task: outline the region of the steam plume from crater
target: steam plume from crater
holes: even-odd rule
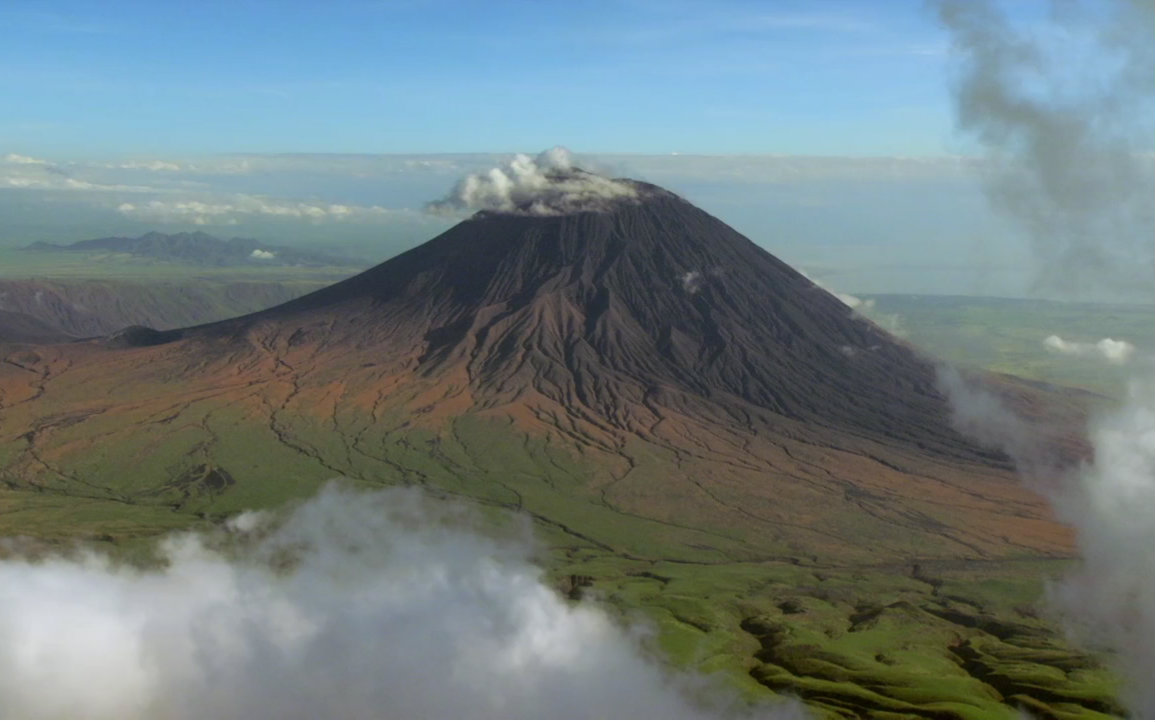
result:
[[[435,213],[449,213],[479,211],[545,216],[607,209],[611,203],[638,199],[639,192],[632,184],[585,171],[575,166],[570,152],[563,147],[553,147],[534,158],[520,153],[506,164],[481,173],[472,174],[462,179],[446,197],[428,204],[426,209]]]

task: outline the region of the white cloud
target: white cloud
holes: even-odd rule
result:
[[[225,537],[175,536],[164,542],[165,567],[151,570],[126,569],[96,554],[31,562],[10,559],[0,562],[0,714],[6,717],[381,718],[713,717],[743,711],[707,697],[700,681],[669,674],[642,649],[640,631],[621,628],[592,603],[569,604],[542,581],[525,540],[498,541],[477,531],[483,523],[457,504],[433,500],[410,488],[366,493],[330,486],[276,527],[270,515],[248,514],[217,533]],[[768,715],[797,714],[797,707],[753,711]]]
[[[130,160],[117,163],[107,164],[106,167],[110,168],[132,170],[144,170],[156,172],[178,172],[184,169],[181,164],[169,161],[159,160]]]
[[[252,258],[262,260],[270,260],[275,258],[276,254],[275,252],[259,249],[254,249],[250,255]]]
[[[1152,516],[1155,505],[1155,389],[1150,382],[1133,384],[1123,407],[1095,421],[1090,436],[1095,450],[1094,460],[1081,468],[1076,482],[1054,499],[1060,515],[1078,529],[1082,566],[1051,590],[1073,633],[1085,643],[1118,651],[1125,666],[1121,670],[1127,682],[1127,703],[1136,719],[1155,715],[1155,643],[1155,526]]]
[[[695,293],[700,289],[702,281],[702,273],[696,270],[692,270],[685,273],[680,276],[680,280],[684,290],[691,294]]]
[[[456,162],[448,159],[435,158],[433,159],[408,159],[403,161],[404,168],[411,170],[438,171],[446,172],[458,170],[459,166]]]
[[[874,307],[874,299],[862,299],[856,296],[850,294],[837,292],[832,292],[834,296],[847,306],[854,310],[865,311]]]
[[[1124,364],[1129,361],[1135,350],[1134,346],[1127,341],[1104,338],[1094,343],[1067,341],[1057,335],[1052,335],[1043,340],[1044,347],[1049,351],[1067,355],[1086,357],[1099,357],[1111,363],[1118,364]]]
[[[9,153],[4,157],[4,161],[7,163],[19,165],[49,165],[49,161],[14,153]]]
[[[157,189],[143,186],[120,184],[109,184],[92,182],[70,177],[60,173],[47,173],[32,175],[21,173],[6,173],[0,169],[0,188],[57,191],[83,191],[111,193],[116,192],[147,193],[157,192]]]
[[[1093,419],[1088,434],[1094,450],[1093,459],[1072,470],[1056,462],[1042,433],[1009,410],[996,396],[963,380],[955,369],[940,369],[938,384],[951,401],[953,425],[964,433],[986,445],[1006,451],[1028,483],[1051,500],[1060,518],[1075,527],[1082,565],[1049,591],[1071,634],[1081,643],[1109,650],[1126,685],[1123,699],[1136,719],[1149,718],[1155,713],[1155,648],[1150,641],[1155,638],[1155,534],[1151,511],[1155,508],[1155,387],[1148,376],[1134,381],[1124,406]]]
[[[277,200],[255,195],[237,194],[226,199],[210,200],[153,200],[143,203],[120,203],[116,209],[123,214],[134,218],[167,223],[192,223],[198,225],[230,225],[238,223],[241,218],[259,216],[301,220],[316,223],[331,221],[371,221],[389,217],[401,212],[378,206],[358,206],[339,204]]]
[[[481,173],[472,174],[460,181],[447,197],[427,205],[431,212],[446,213],[482,210],[525,215],[554,215],[578,212],[604,210],[611,202],[637,199],[638,193],[633,185],[584,171],[575,167],[570,153],[565,148],[555,147],[533,158],[519,153],[508,163]]]
[[[85,180],[74,177],[59,166],[42,159],[11,153],[5,156],[0,164],[0,188],[28,190],[64,191],[125,192],[155,192],[156,189],[141,186]]]

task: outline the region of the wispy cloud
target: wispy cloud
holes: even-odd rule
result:
[[[15,153],[10,153],[4,156],[4,161],[7,163],[19,165],[49,165],[48,161],[41,159]]]
[[[33,163],[23,163],[15,166],[4,167],[0,164],[0,189],[28,190],[35,191],[74,191],[112,193],[150,193],[159,192],[158,188],[128,184],[95,182],[72,177],[58,167],[49,164]]]
[[[1064,339],[1057,335],[1051,335],[1044,339],[1043,345],[1050,352],[1073,356],[1088,357],[1096,357],[1115,364],[1124,364],[1128,362],[1134,353],[1135,347],[1127,341],[1108,338],[1104,338],[1095,343],[1070,341]]]
[[[155,159],[150,160],[128,160],[115,163],[104,164],[108,168],[130,170],[141,170],[157,172],[177,172],[185,170],[185,166],[177,162]]]
[[[362,222],[383,220],[406,212],[401,210],[371,206],[279,200],[255,195],[237,194],[225,199],[203,200],[179,200],[161,199],[137,203],[125,202],[117,205],[116,210],[125,215],[136,219],[167,223],[191,223],[197,225],[236,225],[242,218],[258,216],[272,217],[316,223],[336,221]]]

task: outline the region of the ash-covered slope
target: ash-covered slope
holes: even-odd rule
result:
[[[283,321],[302,316],[329,316],[340,320],[331,333],[361,347],[375,338],[401,353],[418,351],[415,362],[426,376],[460,363],[479,394],[510,398],[531,387],[567,406],[580,405],[611,421],[626,419],[630,404],[648,404],[660,392],[665,402],[688,412],[721,413],[748,420],[751,413],[795,420],[815,429],[834,428],[954,456],[986,458],[949,428],[944,400],[935,390],[933,367],[908,348],[727,225],[670,192],[636,182],[637,197],[613,202],[605,210],[552,215],[482,212],[422,246],[348,280],[260,314],[212,328],[217,333],[241,323]]]

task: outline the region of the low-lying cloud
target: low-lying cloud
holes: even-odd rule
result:
[[[1068,341],[1057,335],[1049,335],[1043,342],[1044,347],[1050,352],[1073,356],[1099,358],[1114,364],[1126,364],[1134,354],[1135,347],[1127,341],[1104,338],[1095,343]]]
[[[1127,684],[1124,697],[1133,715],[1141,719],[1155,717],[1155,584],[1155,383],[1141,382],[1133,384],[1124,406],[1097,419],[1090,432],[1096,458],[1078,471],[1077,482],[1053,499],[1059,515],[1078,529],[1082,566],[1050,590],[1052,599],[1063,614],[1072,636],[1085,644],[1112,649],[1121,657],[1120,673]]]
[[[51,165],[48,161],[41,159],[16,153],[9,153],[4,156],[3,161],[7,163],[19,165]]]
[[[156,189],[143,186],[87,180],[74,177],[61,167],[46,160],[14,153],[10,153],[0,158],[0,189],[9,189],[51,191],[68,191],[127,192],[131,193],[152,192]]]
[[[119,565],[98,554],[0,562],[0,715],[7,717],[81,717],[292,718],[679,717],[714,716],[741,711],[704,696],[704,686],[666,672],[643,648],[641,631],[622,628],[592,603],[568,603],[542,581],[542,572],[529,561],[531,547],[524,538],[500,540],[478,532],[481,524],[463,506],[430,498],[410,488],[361,493],[332,484],[281,521],[266,513],[244,513],[216,535],[173,535],[163,543],[164,568],[150,571]],[[801,711],[788,705],[768,712],[779,715]]]
[[[186,169],[180,164],[175,162],[156,159],[150,160],[128,160],[116,163],[108,163],[105,167],[113,169],[130,170],[138,170],[154,172],[179,172]]]
[[[938,384],[950,399],[955,427],[979,441],[1009,454],[1027,483],[1049,498],[1061,520],[1075,527],[1082,566],[1052,588],[1048,597],[1073,638],[1091,647],[1106,649],[1118,654],[1118,672],[1126,684],[1121,698],[1137,719],[1155,716],[1155,645],[1155,527],[1151,519],[1155,504],[1155,384],[1148,379],[1135,381],[1126,402],[1119,408],[1100,415],[1090,423],[1089,437],[1094,449],[1093,459],[1074,469],[1062,470],[1048,453],[1041,431],[1014,414],[994,395],[967,382],[953,369],[942,369]]]
[[[245,218],[260,217],[273,217],[317,223],[331,221],[364,221],[379,220],[401,212],[378,206],[362,206],[343,204],[285,201],[244,194],[238,194],[227,199],[213,200],[153,200],[139,203],[127,202],[118,205],[117,210],[122,214],[136,219],[165,223],[190,223],[196,225],[235,225]]]
[[[485,211],[525,215],[558,215],[579,212],[604,210],[613,202],[637,199],[638,191],[634,185],[585,171],[576,167],[568,150],[557,146],[540,154],[535,158],[520,153],[506,164],[481,173],[471,174],[462,179],[446,197],[428,204],[426,209],[435,213],[451,213]]]

